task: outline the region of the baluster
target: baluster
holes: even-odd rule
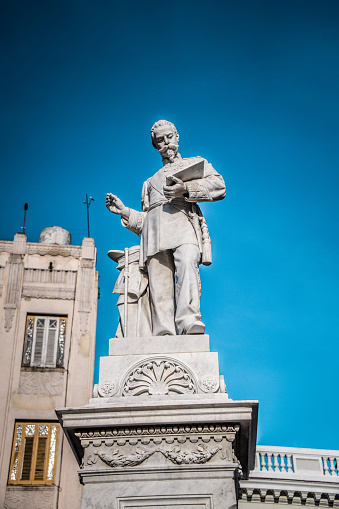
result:
[[[327,460],[329,459],[324,457],[321,459],[323,459],[324,471],[324,475],[330,475],[328,464]]]
[[[292,455],[290,454],[286,454],[287,460],[287,471],[289,472],[293,472],[294,470],[293,471],[293,466]]]
[[[279,469],[278,455],[277,453],[273,453],[273,462],[272,462],[274,467],[274,471],[277,472],[281,471]]]
[[[274,457],[272,460],[272,455],[273,455],[272,453],[268,453],[267,455],[268,461],[268,470],[270,471],[274,471],[274,467],[273,469],[274,463]]]
[[[260,471],[261,469],[260,458],[260,454],[257,450],[255,456],[255,464],[254,471]]]
[[[260,458],[260,470],[266,470],[265,453],[261,452],[259,456]]]
[[[286,454],[283,456],[281,456],[281,469],[283,472],[287,472],[288,470],[287,462],[287,458]]]
[[[337,475],[335,469],[335,462],[334,464],[335,458],[333,457],[329,457],[330,465],[331,475]]]

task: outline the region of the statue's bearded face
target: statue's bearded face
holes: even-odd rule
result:
[[[167,126],[155,130],[155,144],[157,149],[163,158],[167,159],[171,162],[173,162],[178,152],[178,133],[169,126]]]

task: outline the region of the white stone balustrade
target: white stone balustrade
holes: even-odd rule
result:
[[[251,471],[248,479],[240,481],[240,492],[239,509],[247,509],[248,505],[266,502],[281,505],[291,504],[295,506],[305,505],[331,508],[339,508],[339,451],[330,450],[295,448],[271,446],[257,446],[255,468]]]
[[[292,448],[269,446],[257,446],[256,455],[256,464],[255,469],[250,473],[250,478],[256,477],[267,478],[309,479],[330,482],[339,482],[339,451],[328,450],[310,449]]]
[[[69,270],[50,270],[46,269],[24,268],[24,283],[45,283],[64,284],[72,286],[75,286],[76,282],[77,271]]]

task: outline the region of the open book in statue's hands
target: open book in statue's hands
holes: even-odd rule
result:
[[[166,181],[167,186],[173,185],[173,181],[171,177],[173,176],[182,181],[185,182],[198,179],[202,179],[204,176],[204,159],[199,160],[194,162],[183,168],[181,168],[176,171],[171,175],[167,176]]]

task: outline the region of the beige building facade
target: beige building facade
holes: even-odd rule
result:
[[[42,232],[39,243],[28,242],[25,234],[17,233],[12,241],[0,241],[0,339],[1,343],[0,404],[0,506],[7,509],[80,508],[82,492],[77,473],[78,465],[56,417],[55,408],[87,404],[92,392],[94,365],[98,287],[98,274],[96,270],[96,250],[93,238],[84,238],[81,245],[71,245],[69,233],[58,227],[51,227]]]

